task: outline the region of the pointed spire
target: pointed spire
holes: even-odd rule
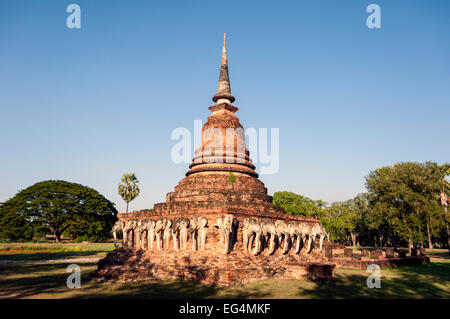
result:
[[[228,68],[227,58],[226,39],[226,35],[224,32],[223,48],[222,52],[221,67],[220,72],[217,92],[213,98],[213,101],[217,103],[224,103],[231,104],[235,99],[231,92],[229,77]]]

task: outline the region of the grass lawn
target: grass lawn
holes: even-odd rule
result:
[[[78,258],[99,258],[104,257],[106,253],[114,249],[114,245],[111,243],[67,243],[62,244],[60,243],[0,243],[0,262],[3,260],[22,260],[31,261],[55,259]]]
[[[190,282],[171,280],[155,280],[136,283],[90,282],[89,275],[96,267],[96,263],[78,263],[82,270],[81,289],[70,289],[66,287],[66,280],[69,274],[65,272],[69,263],[55,262],[48,264],[33,262],[41,259],[75,258],[96,256],[101,257],[114,247],[110,244],[0,244],[0,259],[30,260],[31,262],[0,264],[0,298],[142,298],[450,298],[450,260],[447,250],[430,250],[431,263],[417,266],[381,269],[381,289],[369,289],[366,285],[367,273],[363,270],[336,269],[334,282],[313,282],[297,280],[271,279],[248,284],[229,287],[212,287]],[[13,252],[17,252],[18,257]]]

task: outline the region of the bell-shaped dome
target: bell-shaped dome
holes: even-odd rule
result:
[[[248,150],[245,145],[245,135],[244,130],[237,117],[234,113],[239,109],[226,103],[220,103],[209,108],[212,112],[202,129],[201,146],[195,151],[195,155],[193,161],[189,167],[190,169],[185,176],[200,172],[213,171],[226,171],[243,173],[256,177],[259,175],[254,171],[255,167],[251,162]]]

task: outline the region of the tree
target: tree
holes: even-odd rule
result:
[[[0,204],[0,239],[7,240],[15,242],[24,241],[29,241],[33,239],[33,228],[27,219],[27,215],[23,212],[14,210],[14,206],[16,205],[16,200],[8,200],[7,202]]]
[[[122,177],[121,183],[119,184],[118,191],[121,196],[126,203],[126,211],[128,214],[128,210],[129,202],[136,198],[139,194],[140,190],[139,189],[139,182],[136,177],[134,173],[125,173]]]
[[[369,192],[371,198],[371,202],[374,207],[382,207],[386,213],[389,212],[389,220],[395,232],[400,238],[408,241],[408,245],[411,250],[415,243],[423,243],[425,238],[422,230],[426,227],[430,230],[431,225],[436,223],[433,219],[440,220],[439,224],[443,225],[443,219],[436,199],[439,193],[442,188],[443,178],[446,174],[446,168],[448,164],[440,165],[430,162],[423,163],[411,162],[402,162],[391,166],[380,168],[370,173],[366,178],[366,186]]]
[[[357,240],[359,220],[361,219],[360,211],[356,207],[352,199],[344,202],[333,202],[330,207],[323,209],[320,215],[320,219],[325,228],[330,235],[330,239],[340,241],[344,243],[348,241],[349,235],[353,246],[356,246]]]
[[[368,226],[364,223],[370,215],[371,217],[371,210],[369,205],[368,194],[366,193],[360,193],[353,198],[344,202],[348,207],[351,214],[348,219],[348,221],[353,227],[348,227],[352,240],[353,246],[356,246],[361,238],[360,238],[363,234],[367,234]]]
[[[70,236],[78,237],[82,236],[88,240],[95,241],[103,240],[109,237],[109,232],[116,219],[117,211],[113,204],[93,189],[79,184],[62,181],[49,180],[37,183],[23,190],[0,206],[0,238],[12,240],[29,240],[44,230],[52,231],[58,243],[61,239],[62,233],[66,231]]]
[[[319,217],[331,239],[354,245],[377,246],[387,246],[408,245],[410,249],[416,245],[433,247],[433,240],[438,247],[442,244],[450,248],[450,224],[448,208],[450,204],[450,184],[448,180],[450,173],[450,163],[445,163],[441,165],[433,162],[418,163],[414,162],[401,162],[391,166],[381,167],[371,172],[366,178],[367,193],[360,193],[352,199],[345,201],[332,203],[329,207],[322,200],[315,201],[303,196],[288,192],[276,192],[273,197],[273,204],[282,207],[289,214]]]
[[[297,215],[310,216],[318,217],[322,208],[326,203],[322,201],[315,201],[307,197],[301,195],[285,191],[280,192],[275,192],[273,196],[273,204],[283,208],[287,214],[293,215]]]

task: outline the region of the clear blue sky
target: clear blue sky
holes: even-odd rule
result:
[[[243,127],[280,128],[280,169],[277,174],[260,176],[270,192],[287,190],[330,202],[350,198],[364,190],[364,178],[371,170],[400,161],[434,161],[440,163],[450,160],[450,1],[444,1],[199,1],[127,1],[75,0],[36,1],[4,0],[0,7],[0,202],[14,196],[16,192],[41,180],[60,179],[79,183],[95,188],[123,210],[125,205],[117,194],[117,185],[123,172],[134,172],[141,181],[141,195],[131,205],[132,209],[151,208],[154,203],[162,201],[189,169],[186,164],[173,164],[170,159],[170,151],[175,142],[170,140],[171,131],[178,126],[193,129],[193,120],[206,119],[217,86],[222,36],[227,32],[231,85]],[[82,29],[68,29],[66,8],[71,2],[81,6]],[[368,29],[366,8],[371,2],[381,6],[381,29]]]

